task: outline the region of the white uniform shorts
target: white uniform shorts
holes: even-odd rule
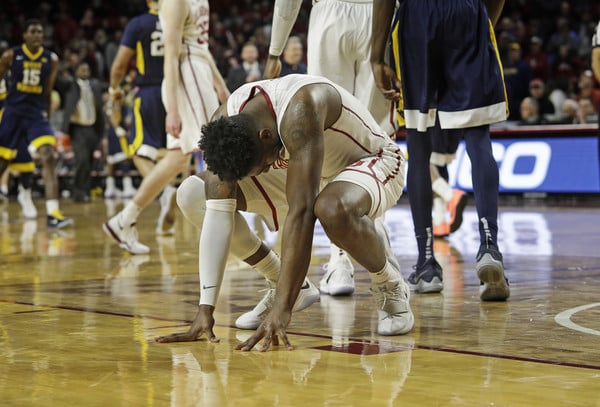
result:
[[[383,215],[385,211],[395,205],[402,194],[405,182],[406,161],[399,148],[391,145],[379,155],[362,159],[347,167],[339,174],[329,181],[324,181],[321,186],[322,188],[330,182],[346,181],[357,185],[367,191],[371,198],[371,206],[368,216],[373,219],[377,218]],[[283,225],[288,209],[286,194],[286,185],[287,169],[274,169],[254,177],[247,177],[239,181],[238,185],[244,195],[247,205],[247,211],[260,215],[271,231],[276,231]]]
[[[167,149],[180,149],[185,154],[198,150],[198,145],[201,135],[201,127],[208,122],[219,105],[218,97],[213,85],[213,76],[208,62],[202,57],[190,55],[181,55],[180,60],[180,82],[177,87],[178,108],[182,123],[182,129],[178,139],[167,133]],[[167,104],[165,84],[163,80],[162,91],[163,102],[166,108]]]
[[[372,14],[372,2],[353,2],[337,0],[321,0],[313,4],[310,14],[309,26],[307,40],[307,74],[312,75],[322,76],[340,85],[360,100],[368,109],[384,131],[389,135],[393,135],[395,131],[395,115],[391,102],[386,100],[380,90],[376,87],[370,61]]]

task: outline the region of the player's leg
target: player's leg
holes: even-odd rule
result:
[[[321,191],[315,203],[315,214],[329,237],[333,242],[346,251],[359,263],[366,268],[372,281],[371,290],[377,301],[379,317],[377,332],[382,335],[395,335],[408,333],[413,328],[414,318],[409,303],[409,289],[400,272],[397,260],[392,252],[388,234],[382,219],[385,211],[396,203],[402,192],[404,172],[394,173],[399,168],[404,169],[402,154],[396,149],[384,152],[384,159],[363,160],[362,165],[373,170],[376,176],[366,175],[368,171],[345,171],[340,174]]]
[[[64,216],[60,210],[59,205],[59,187],[58,178],[56,170],[56,161],[54,147],[56,143],[53,131],[46,119],[41,119],[34,123],[27,124],[27,132],[28,150],[33,158],[36,154],[40,158],[42,169],[42,176],[44,184],[46,202],[47,220],[47,226],[54,229],[58,228],[62,228],[73,224],[73,220]]]

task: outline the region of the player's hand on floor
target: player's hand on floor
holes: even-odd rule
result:
[[[289,324],[291,317],[291,311],[280,311],[273,309],[266,317],[265,319],[251,337],[242,343],[236,346],[236,350],[249,351],[262,339],[264,338],[263,346],[258,349],[262,352],[269,350],[272,344],[274,346],[279,346],[279,339],[281,339],[288,350],[292,350],[293,348],[288,338],[285,330]]]
[[[202,334],[206,334],[209,341],[214,343],[220,341],[214,333],[213,329],[215,321],[213,315],[214,307],[207,305],[200,305],[199,310],[191,326],[187,332],[178,333],[157,337],[156,336],[155,341],[161,343],[182,342],[197,341]]]

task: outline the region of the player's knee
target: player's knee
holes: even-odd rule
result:
[[[39,157],[41,160],[43,164],[54,164],[55,161],[54,152],[53,146],[52,146],[48,144],[44,144],[37,149],[36,153]]]
[[[185,179],[181,184],[177,190],[176,200],[179,207],[186,218],[197,227],[201,229],[206,209],[206,200],[204,182],[202,179],[194,175],[192,175]]]
[[[314,213],[321,224],[326,231],[332,231],[346,224],[347,224],[349,215],[347,206],[343,202],[342,200],[329,197],[324,197],[320,196],[315,202]]]

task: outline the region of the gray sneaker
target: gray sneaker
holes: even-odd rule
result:
[[[504,301],[510,296],[510,292],[508,280],[505,276],[502,256],[497,247],[491,245],[486,246],[481,246],[476,257],[476,272],[481,282],[480,289],[480,297],[482,301]]]

